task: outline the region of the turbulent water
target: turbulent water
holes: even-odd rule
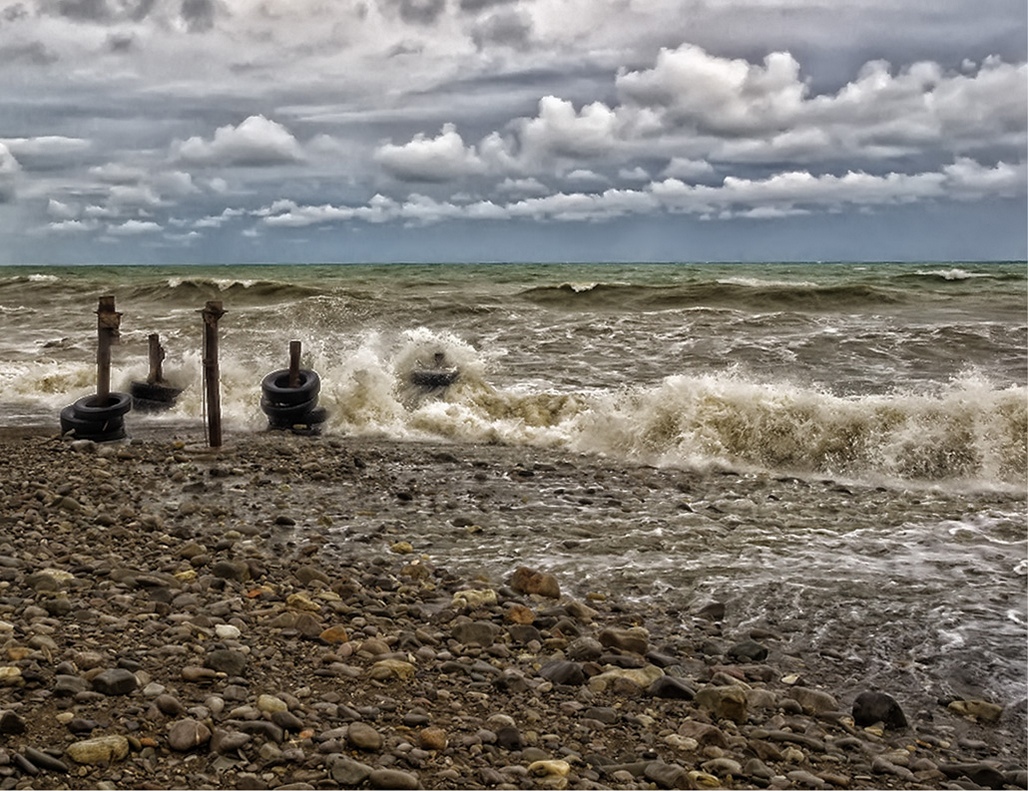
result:
[[[631,576],[645,596],[702,596],[729,589],[765,603],[765,616],[779,606],[822,610],[825,634],[856,610],[880,608],[884,620],[903,619],[917,628],[893,628],[900,643],[914,633],[926,656],[959,653],[978,691],[1008,703],[1024,697],[1028,395],[1026,265],[1022,262],[962,264],[560,265],[468,265],[0,268],[0,405],[3,425],[54,425],[60,408],[94,389],[97,297],[113,293],[122,312],[121,343],[114,349],[114,384],[123,390],[147,374],[147,335],[158,332],[167,351],[165,375],[186,390],[168,416],[128,415],[127,426],[201,420],[201,310],[207,300],[221,300],[221,396],[226,432],[261,431],[260,382],[264,374],[287,365],[289,340],[302,340],[305,366],[320,372],[328,433],[561,448],[606,457],[608,461],[818,482],[829,478],[873,494],[860,502],[826,494],[823,486],[795,486],[789,500],[755,501],[733,530],[706,535],[689,515],[635,514],[631,552],[623,522],[581,514],[575,529],[589,537],[562,561],[569,571]],[[408,383],[411,370],[431,362],[436,351],[461,370],[460,379],[445,391],[426,391]],[[544,515],[528,515],[520,550],[542,556],[555,527]],[[699,579],[695,560],[699,556],[719,577]]]

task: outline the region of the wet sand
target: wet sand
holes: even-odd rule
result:
[[[711,489],[723,485],[716,477],[617,467],[600,459],[537,449],[409,443],[267,434],[231,437],[219,451],[207,450],[192,433],[165,428],[137,431],[134,441],[103,446],[57,439],[47,428],[3,431],[0,491],[0,788],[1011,788],[1026,787],[1024,707],[979,700],[908,701],[903,690],[888,690],[900,708],[866,712],[832,658],[797,652],[803,636],[767,628],[731,629],[716,600],[684,613],[628,600],[623,591],[584,589],[579,580],[551,576],[544,564],[466,579],[450,570],[459,558],[438,557],[419,546],[418,515],[443,513],[454,531],[480,539],[484,511],[493,530],[502,529],[504,508],[545,485],[586,490],[597,477],[669,496],[682,485]],[[346,514],[376,522],[376,529],[347,532]]]

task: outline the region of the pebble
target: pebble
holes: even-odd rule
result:
[[[421,788],[420,781],[416,774],[394,769],[375,769],[369,773],[367,780],[370,786],[377,789],[393,789],[404,790]]]
[[[347,742],[353,747],[359,750],[370,751],[377,751],[381,749],[384,742],[382,735],[373,727],[363,722],[358,721],[350,724],[347,731]]]
[[[67,756],[77,763],[88,765],[105,765],[122,760],[129,755],[129,743],[126,737],[119,735],[109,735],[71,743],[66,749]]]
[[[186,752],[205,745],[209,742],[211,735],[210,729],[203,723],[188,717],[187,719],[179,720],[169,725],[167,734],[168,744],[172,749],[181,752]]]

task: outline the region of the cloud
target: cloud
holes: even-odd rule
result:
[[[700,179],[711,176],[715,171],[710,163],[704,160],[695,160],[684,157],[672,157],[661,175],[688,181]]]
[[[511,194],[529,196],[541,196],[549,193],[550,191],[544,184],[535,178],[531,178],[513,179],[508,177],[501,183],[497,187],[497,191],[504,193]]]
[[[305,158],[298,142],[284,126],[261,115],[255,115],[247,118],[237,126],[224,126],[217,129],[210,141],[195,136],[183,141],[176,141],[172,147],[172,158],[186,164],[208,166],[271,166],[301,162]]]
[[[60,166],[70,161],[76,161],[91,148],[91,142],[84,139],[53,135],[46,135],[29,138],[8,138],[0,140],[17,159],[26,170],[45,170]]]
[[[444,12],[446,5],[446,0],[386,0],[385,4],[398,12],[402,20],[409,24],[422,26],[434,24]]]
[[[216,10],[214,0],[182,0],[181,15],[189,32],[204,32],[213,28]]]
[[[145,18],[154,7],[157,0],[89,0],[57,0],[57,2],[46,4],[52,12],[72,20],[99,23],[105,23],[127,21],[139,21]]]
[[[616,114],[602,102],[595,102],[585,106],[577,112],[572,103],[554,96],[546,96],[539,101],[537,117],[530,119],[519,119],[515,124],[520,145],[521,159],[528,164],[536,166],[549,162],[555,157],[581,159],[599,156],[611,150],[617,143],[618,122]]]
[[[16,178],[21,169],[17,160],[6,145],[0,141],[0,203],[10,202],[15,195]]]
[[[99,226],[98,222],[94,220],[73,220],[65,220],[51,223],[46,226],[48,232],[56,234],[74,234],[89,233],[96,230]]]
[[[390,175],[402,181],[425,182],[444,182],[470,175],[484,173],[486,166],[473,147],[466,147],[462,138],[453,124],[445,124],[437,138],[427,138],[419,133],[410,142],[399,146],[389,143],[381,145],[374,153],[373,157]]]
[[[51,65],[59,60],[59,56],[46,46],[42,41],[22,41],[0,47],[0,61],[11,66],[19,63],[42,67]]]
[[[151,221],[127,220],[126,222],[116,225],[108,226],[107,233],[113,236],[135,236],[149,234],[162,231],[161,226],[156,223]]]
[[[1011,196],[1023,194],[1028,187],[1027,164],[985,166],[964,157],[939,170],[912,174],[890,172],[880,176],[859,171],[818,175],[805,171],[785,171],[762,179],[727,177],[718,185],[690,185],[674,177],[652,182],[639,189],[608,189],[597,193],[575,192],[529,197],[502,204],[485,201],[440,201],[415,193],[402,202],[378,194],[365,206],[302,206],[290,201],[279,201],[256,213],[267,226],[296,228],[320,224],[356,220],[377,223],[400,221],[425,225],[449,219],[478,220],[525,220],[569,222],[598,222],[631,215],[690,214],[711,219],[749,218],[768,219],[853,208],[871,209],[945,199],[954,195],[963,200],[978,200],[999,193]]]
[[[48,200],[47,211],[48,216],[52,217],[58,220],[70,220],[78,217],[79,211],[77,207],[51,198]]]
[[[479,20],[472,26],[471,37],[476,47],[481,50],[490,45],[507,46],[516,49],[527,49],[530,42],[532,27],[531,18],[523,11],[519,9],[506,9],[496,13],[490,14]]]

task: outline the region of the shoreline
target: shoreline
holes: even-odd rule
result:
[[[419,553],[416,521],[421,500],[443,503],[454,529],[474,534],[475,515],[457,496],[483,482],[531,490],[547,473],[584,481],[617,473],[605,460],[540,449],[263,434],[233,436],[220,451],[205,449],[202,434],[167,439],[180,429],[161,426],[128,442],[104,446],[55,439],[52,429],[2,429],[0,536],[0,680],[6,693],[0,707],[0,788],[654,788],[937,788],[1026,787],[1024,704],[1003,708],[987,701],[957,700],[926,710],[897,696],[907,727],[888,709],[880,713],[886,724],[854,722],[854,695],[827,658],[790,654],[788,636],[763,627],[730,629],[717,609],[670,614],[611,590],[578,591],[577,581],[512,564],[498,579],[464,579],[445,568],[452,559]],[[350,513],[375,512],[379,534],[341,532],[327,506]],[[417,468],[444,464],[447,474],[415,481]],[[719,482],[675,473],[712,489]]]

